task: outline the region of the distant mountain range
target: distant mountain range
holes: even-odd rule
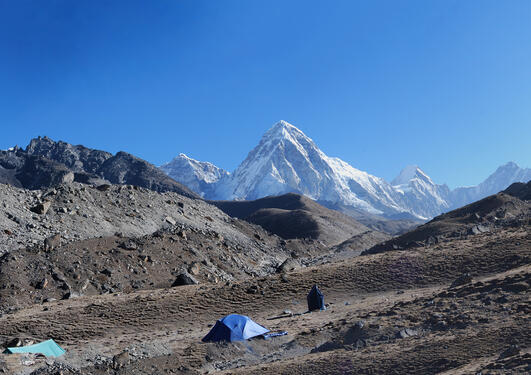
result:
[[[189,197],[211,200],[252,200],[291,193],[302,194],[329,208],[341,211],[374,229],[386,228],[386,232],[400,232],[400,228],[389,229],[389,219],[402,219],[407,226],[418,220],[425,220],[499,192],[515,182],[526,182],[531,180],[531,168],[521,168],[512,161],[501,166],[483,182],[476,186],[458,188],[451,190],[445,185],[437,184],[417,166],[408,166],[390,183],[381,178],[357,169],[338,158],[329,157],[320,150],[315,143],[300,130],[285,121],[280,121],[265,133],[259,143],[232,174],[210,163],[197,161],[181,154],[168,163],[158,168],[146,161],[125,152],[110,153],[43,137],[34,138],[25,149],[15,147],[8,150],[0,150],[0,182],[30,189],[39,189],[73,181],[96,184],[132,184],[160,192],[173,191]]]
[[[512,161],[501,166],[481,184],[471,187],[463,187],[451,190],[445,185],[437,184],[417,166],[408,166],[390,183],[381,178],[357,169],[340,159],[327,156],[318,148],[316,144],[299,129],[285,121],[280,121],[265,133],[259,143],[234,172],[230,173],[209,163],[196,161],[181,154],[168,163],[161,166],[162,170],[175,180],[187,186],[206,199],[217,200],[251,200],[273,195],[279,195],[292,192],[302,194],[330,208],[338,209],[348,213],[362,212],[394,219],[419,219],[424,220],[496,193],[506,188],[514,182],[526,182],[531,180],[531,168],[521,168]]]

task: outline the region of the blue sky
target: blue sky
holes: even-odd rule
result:
[[[0,0],[0,149],[27,144],[31,138],[40,135],[114,152],[125,150],[159,165],[181,152],[200,160],[207,160],[231,171],[239,164],[268,128],[281,118],[292,123],[309,135],[329,155],[339,157],[361,169],[390,180],[407,164],[418,164],[437,182],[455,186],[479,183],[498,166],[510,160],[531,168],[531,1],[448,0],[432,1],[316,1],[308,0],[228,1],[172,0],[142,1]]]

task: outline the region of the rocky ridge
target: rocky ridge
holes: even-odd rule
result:
[[[159,169],[146,161],[125,152],[119,152],[115,155],[99,150],[90,149],[80,145],[75,146],[61,141],[56,142],[47,137],[39,137],[31,140],[26,149],[15,148],[5,151],[0,151],[0,182],[29,189],[41,189],[73,181],[98,185],[106,183],[134,185],[161,192],[172,191],[193,198],[199,197],[186,187],[172,179]]]

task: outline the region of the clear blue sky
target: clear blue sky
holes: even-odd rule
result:
[[[328,155],[340,157],[356,167],[390,180],[407,164],[418,164],[437,182],[452,186],[477,184],[501,164],[511,160],[531,168],[531,0],[353,1],[318,1],[304,0],[230,1],[170,0],[144,1],[0,0],[0,149],[27,144],[32,137],[42,135],[113,152],[126,150],[158,165],[183,152],[199,160],[207,160],[232,171],[273,123],[284,118],[308,134]]]

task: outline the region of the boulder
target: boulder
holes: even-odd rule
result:
[[[364,321],[358,321],[355,325],[348,329],[344,336],[344,345],[355,345],[356,349],[361,348],[366,346],[366,340],[368,337],[368,333],[366,332],[365,323]]]
[[[61,242],[61,236],[58,234],[45,238],[44,245],[46,251],[52,250],[60,246]]]
[[[195,285],[199,283],[194,277],[187,272],[183,271],[178,275],[172,285],[172,287],[188,285]]]
[[[138,247],[135,241],[131,240],[127,240],[129,241],[124,241],[119,244],[118,246],[123,249],[128,250],[137,250],[138,248]]]
[[[165,216],[165,221],[171,225],[176,225],[176,223],[175,219],[171,218],[173,217],[168,216],[166,218]]]
[[[297,260],[290,258],[288,258],[278,267],[277,272],[281,273],[290,272],[300,268],[300,264]]]
[[[41,215],[45,215],[48,211],[51,206],[52,203],[50,201],[47,201],[40,203],[30,209],[33,212]]]
[[[111,185],[109,184],[102,184],[96,187],[96,189],[100,191],[108,191],[111,187]]]
[[[36,288],[39,289],[45,289],[47,287],[48,283],[48,280],[45,276],[45,278],[41,280],[41,281],[37,283]]]
[[[489,232],[490,230],[489,228],[483,225],[476,225],[469,229],[469,234],[473,234],[474,235],[482,233]]]
[[[413,329],[406,328],[401,330],[397,333],[397,338],[406,338],[418,335],[418,331]]]
[[[198,275],[200,271],[200,264],[197,262],[193,262],[190,266],[188,270],[189,273],[193,275]]]
[[[129,353],[125,351],[119,354],[118,354],[113,357],[113,361],[112,368],[116,370],[126,366],[130,363],[130,358]]]
[[[12,339],[6,343],[6,347],[18,347],[23,345],[23,343],[21,339],[19,338],[14,338]]]

